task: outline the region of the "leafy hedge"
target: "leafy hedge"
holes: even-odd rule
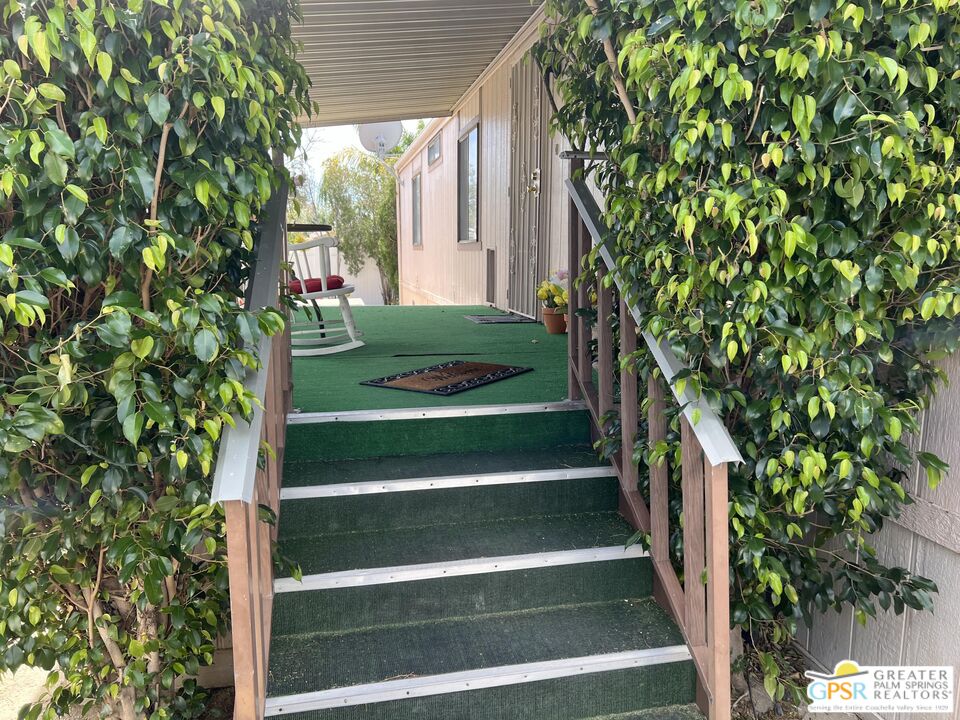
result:
[[[306,77],[294,58],[288,27],[296,9],[291,1],[183,0],[41,0],[4,2],[0,30],[0,372],[0,493],[0,671],[30,665],[52,670],[50,698],[26,711],[26,718],[47,717],[77,704],[111,718],[191,717],[203,702],[192,676],[212,658],[215,637],[225,629],[228,605],[222,511],[210,504],[211,472],[222,427],[249,413],[254,399],[241,383],[257,338],[283,326],[278,312],[245,313],[238,300],[259,234],[258,214],[284,172],[273,165],[270,150],[289,151],[298,141],[297,119],[307,108]]]
[[[645,311],[648,330],[671,341],[695,369],[683,381],[701,390],[727,423],[748,461],[731,474],[732,607],[734,619],[758,641],[786,642],[812,611],[851,605],[861,623],[882,609],[929,608],[935,583],[879,561],[867,538],[909,501],[905,471],[917,458],[932,486],[939,483],[947,467],[931,454],[913,451],[907,440],[941,378],[934,361],[958,348],[960,301],[959,165],[955,146],[960,116],[960,9],[954,0],[815,0],[803,3],[780,0],[618,0],[592,9],[578,0],[549,1],[550,28],[535,51],[543,68],[555,78],[563,103],[553,122],[578,147],[609,152],[610,162],[597,164],[593,176],[608,199],[605,213],[632,295]],[[768,689],[778,693],[776,657],[763,655]],[[640,353],[640,372],[650,372],[652,359]]]

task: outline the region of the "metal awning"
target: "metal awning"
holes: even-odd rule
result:
[[[302,0],[303,23],[293,27],[293,36],[304,45],[298,57],[312,80],[311,98],[319,104],[319,113],[304,124],[318,126],[450,115],[453,107],[501,50],[535,13],[539,4],[526,0]]]

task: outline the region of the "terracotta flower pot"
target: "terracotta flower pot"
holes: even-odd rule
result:
[[[548,334],[562,334],[567,332],[567,323],[565,314],[559,308],[543,308],[543,322]]]

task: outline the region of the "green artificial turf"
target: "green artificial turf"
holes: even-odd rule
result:
[[[337,484],[342,484],[430,477],[528,471],[550,469],[594,467],[607,464],[598,458],[598,453],[589,445],[572,445],[558,447],[495,451],[488,449],[449,453],[392,456],[333,461],[287,461],[284,470],[283,486],[287,488]]]
[[[673,663],[609,672],[591,673],[535,682],[380,703],[284,715],[291,720],[703,720],[703,716],[693,714],[692,706],[680,704],[692,702],[696,693],[693,663]],[[648,714],[639,708],[650,708]]]
[[[618,482],[611,469],[608,477],[571,479],[537,482],[500,484],[329,497],[283,500],[280,509],[280,536],[283,542],[289,538],[315,536],[319,533],[341,533],[395,529],[534,516],[552,516],[578,512],[586,513],[614,511],[618,508]]]
[[[325,633],[273,637],[267,694],[278,696],[387,680],[392,678],[428,675],[675,645],[683,642],[682,636],[666,614],[651,598],[538,609],[373,628],[335,634]]]
[[[495,310],[480,306],[389,306],[354,308],[354,315],[359,330],[363,332],[364,347],[334,355],[293,358],[294,407],[304,412],[561,401],[567,396],[566,335],[548,335],[541,324],[479,325],[465,319],[465,314],[496,314]],[[532,372],[447,397],[358,385],[364,381],[457,359],[532,367]]]
[[[689,704],[695,698],[695,673],[692,663],[688,662],[579,675],[549,680],[395,701],[283,715],[290,720],[704,720]]]
[[[458,453],[515,451],[531,449],[540,450],[579,444],[588,444],[591,440],[589,416],[585,410],[438,418],[421,418],[406,420],[385,420],[354,422],[327,422],[290,424],[287,428],[284,458],[290,462],[349,460],[389,456]]]
[[[631,537],[633,531],[616,511],[600,513],[578,514],[549,517],[533,517],[408,528],[398,530],[354,532],[281,539],[280,552],[299,564],[304,574],[438,562],[481,557],[490,557],[622,545]]]
[[[648,558],[625,559],[494,572],[344,588],[280,593],[274,599],[272,632],[274,637],[285,635],[301,635],[319,631],[335,633],[378,626],[520,611],[555,605],[592,603],[648,596],[652,591],[652,567]]]

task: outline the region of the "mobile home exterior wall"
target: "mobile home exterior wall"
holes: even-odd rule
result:
[[[506,309],[508,304],[511,193],[526,191],[509,187],[512,125],[511,70],[518,62],[529,62],[527,55],[538,36],[538,27],[544,15],[538,11],[482,75],[449,117],[433,120],[396,165],[400,181],[398,217],[400,304],[487,304]],[[540,193],[542,245],[547,255],[540,263],[547,272],[567,266],[567,254],[565,237],[568,207],[563,183],[568,164],[557,156],[566,146],[561,138],[548,137],[545,141],[541,167]],[[479,242],[458,243],[457,206],[458,139],[475,122],[479,127]],[[420,176],[421,226],[420,245],[414,245],[413,219],[414,178]],[[441,153],[439,160],[428,163],[428,146],[439,138]]]

